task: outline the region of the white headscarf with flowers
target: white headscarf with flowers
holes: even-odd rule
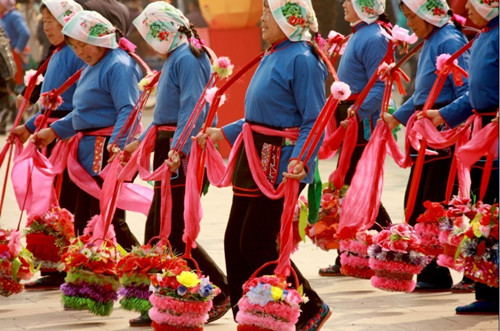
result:
[[[62,31],[63,34],[79,41],[92,45],[105,48],[114,49],[118,47],[114,26],[100,14],[94,11],[84,11],[86,10],[78,12],[67,22]]]
[[[57,21],[64,27],[68,21],[78,12],[83,10],[82,6],[78,3],[72,0],[42,0],[42,2],[47,8]]]
[[[448,15],[449,7],[445,0],[402,0],[405,5],[414,13],[422,19],[431,24],[440,28],[450,21],[450,16]]]
[[[9,11],[15,8],[16,4],[16,1],[14,0],[0,0],[0,4],[4,6],[5,7],[7,11]]]
[[[190,28],[190,21],[185,17],[181,11],[164,1],[157,1],[148,5],[138,17],[133,22],[133,23],[141,35],[155,51],[161,54],[167,54],[182,45],[188,42],[187,36],[183,33],[178,31],[180,27]]]
[[[353,9],[356,13],[360,19],[368,24],[375,22],[378,18],[385,10],[385,0],[352,0]]]
[[[310,0],[268,0],[269,7],[275,20],[290,41],[312,41],[312,33],[318,32],[318,25],[315,13]]]
[[[478,13],[486,20],[489,21],[498,16],[499,14],[499,1],[497,0],[469,0]]]

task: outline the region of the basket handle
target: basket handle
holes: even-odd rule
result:
[[[147,244],[152,246],[152,241],[158,239],[157,245],[158,244],[165,244],[167,247],[170,253],[173,254],[173,250],[171,244],[167,238],[163,236],[155,236],[151,238],[150,238]]]
[[[249,279],[257,278],[255,277],[264,269],[269,266],[278,264],[278,261],[276,260],[274,261],[270,261],[265,263],[260,267],[254,271],[254,272],[250,277]],[[293,276],[295,284],[295,288],[298,288],[299,286],[299,282],[297,274],[294,268],[290,267],[291,273],[292,277]]]

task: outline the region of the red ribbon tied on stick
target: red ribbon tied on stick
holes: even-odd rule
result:
[[[456,58],[451,62],[451,55],[446,53],[445,53],[438,56],[436,60],[437,75],[443,75],[448,76],[446,75],[452,74],[454,81],[457,86],[462,86],[464,82],[464,78],[468,78],[468,73],[462,68],[458,65],[458,61]]]
[[[380,80],[386,82],[390,82],[391,78],[396,84],[398,89],[398,93],[401,95],[405,95],[407,94],[405,90],[402,81],[403,78],[406,82],[410,82],[410,78],[406,74],[399,66],[397,68],[395,63],[388,64],[387,62],[383,62],[378,68],[377,70]]]

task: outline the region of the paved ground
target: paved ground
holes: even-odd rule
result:
[[[327,278],[318,276],[318,268],[333,263],[336,253],[321,251],[308,241],[292,258],[310,280],[312,285],[332,309],[333,313],[323,330],[459,330],[498,330],[498,316],[459,316],[454,313],[455,306],[471,303],[474,299],[474,294],[435,293],[431,294],[400,293],[386,292],[373,288],[369,281],[346,277]],[[129,328],[127,320],[138,315],[121,309],[117,303],[114,311],[110,317],[97,317],[85,312],[67,312],[62,309],[59,291],[31,291],[5,298],[0,296],[0,330],[124,330]],[[199,241],[213,256],[220,266],[224,267],[222,239],[231,201],[231,190],[211,188],[210,193],[202,199],[204,210],[204,217]],[[382,200],[395,223],[403,220],[403,197],[408,171],[399,169],[391,160],[387,160],[386,165],[384,189]],[[20,214],[10,186],[0,222],[2,226],[15,227]],[[236,326],[230,313],[205,328],[210,331],[235,330]],[[129,224],[139,239],[143,237],[145,216],[131,213],[128,216]],[[334,161],[321,162],[320,167],[322,178],[326,179],[335,166]],[[454,281],[461,280],[461,275],[453,272]],[[150,119],[151,114],[146,114],[145,122]],[[4,145],[4,139],[0,139],[0,146]]]

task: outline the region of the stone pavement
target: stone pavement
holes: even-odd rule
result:
[[[498,330],[498,316],[459,316],[454,313],[455,306],[471,303],[474,299],[474,294],[430,293],[421,294],[385,292],[372,287],[369,281],[346,277],[318,277],[318,269],[333,263],[336,253],[322,251],[309,242],[300,245],[300,250],[294,254],[293,259],[323,299],[328,303],[333,313],[322,330],[385,330]],[[8,298],[0,297],[0,330],[129,330],[128,320],[138,315],[121,309],[117,303],[110,317],[97,317],[83,311],[63,311],[59,291],[26,291]],[[202,198],[204,213],[199,241],[220,265],[224,269],[223,236],[231,202],[231,188],[218,189],[211,186],[209,194]],[[395,223],[403,220],[403,204],[404,190],[409,171],[400,169],[388,158],[386,163],[384,189],[382,201]],[[9,187],[0,223],[2,227],[16,227],[20,213],[14,198],[12,188]],[[204,327],[208,331],[236,330],[236,326],[229,312],[221,319]],[[145,217],[139,214],[128,213],[128,221],[137,238],[143,238]],[[335,166],[335,161],[321,161],[320,168],[322,177],[325,181]],[[461,275],[454,271],[453,276],[455,281],[461,280]],[[146,123],[151,117],[149,111],[144,118]],[[0,145],[3,146],[5,139],[1,138]],[[4,165],[0,173],[3,179]]]

